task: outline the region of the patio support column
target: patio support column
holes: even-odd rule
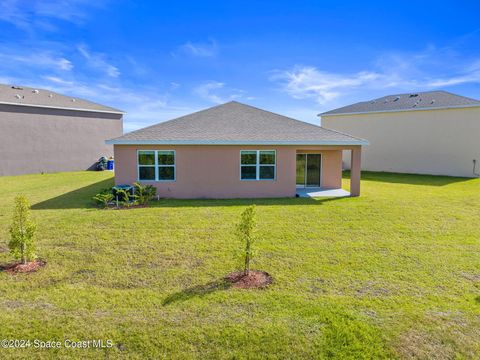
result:
[[[352,197],[356,197],[360,195],[360,190],[361,168],[361,146],[357,146],[351,150],[351,155],[350,178],[350,193]]]

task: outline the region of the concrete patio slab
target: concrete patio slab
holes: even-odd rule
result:
[[[313,188],[297,188],[296,191],[298,197],[308,197],[312,198],[317,197],[347,197],[351,195],[348,191],[341,189],[333,189]]]

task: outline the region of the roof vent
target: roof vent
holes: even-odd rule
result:
[[[392,100],[395,102],[399,100],[401,98],[398,96],[394,98],[396,99]]]
[[[51,94],[47,95],[51,98],[53,98],[53,94]]]
[[[71,101],[74,102],[77,100],[73,98],[72,97]]]
[[[39,90],[35,89],[31,91],[33,92],[32,93],[38,94],[39,92]]]
[[[433,99],[430,103],[430,104],[434,104],[435,103],[435,99]]]
[[[17,94],[14,96],[18,99],[22,99],[25,97],[19,94]]]
[[[409,97],[411,98],[416,97],[419,95],[417,94],[410,94]]]
[[[11,86],[12,89],[20,90],[24,90],[23,89],[22,87],[15,86]]]

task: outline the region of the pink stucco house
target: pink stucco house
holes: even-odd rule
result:
[[[266,197],[295,197],[298,188],[341,189],[342,171],[342,153],[348,150],[351,154],[351,196],[358,196],[360,192],[360,163],[362,146],[369,143],[365,140],[232,101],[227,103],[141,129],[106,142],[114,146],[116,184],[131,184],[137,181],[156,186],[161,197],[172,198],[243,198]]]

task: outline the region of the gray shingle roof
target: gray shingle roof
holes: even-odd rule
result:
[[[49,90],[20,86],[0,84],[0,104],[8,104],[24,106],[31,106],[64,109],[100,112],[123,113],[121,110],[99,104],[79,98],[62,95]]]
[[[180,144],[246,145],[250,144],[259,145],[295,145],[299,144],[306,145],[367,145],[367,141],[345,134],[263,110],[233,101],[227,103],[164,122],[129,133],[121,137],[106,142],[110,144]]]
[[[448,108],[467,107],[480,106],[480,101],[470,98],[443,91],[431,91],[427,92],[422,92],[402,94],[390,95],[369,101],[361,102],[346,106],[322,113],[320,116],[329,115],[334,115],[360,113],[384,112],[433,109]]]

